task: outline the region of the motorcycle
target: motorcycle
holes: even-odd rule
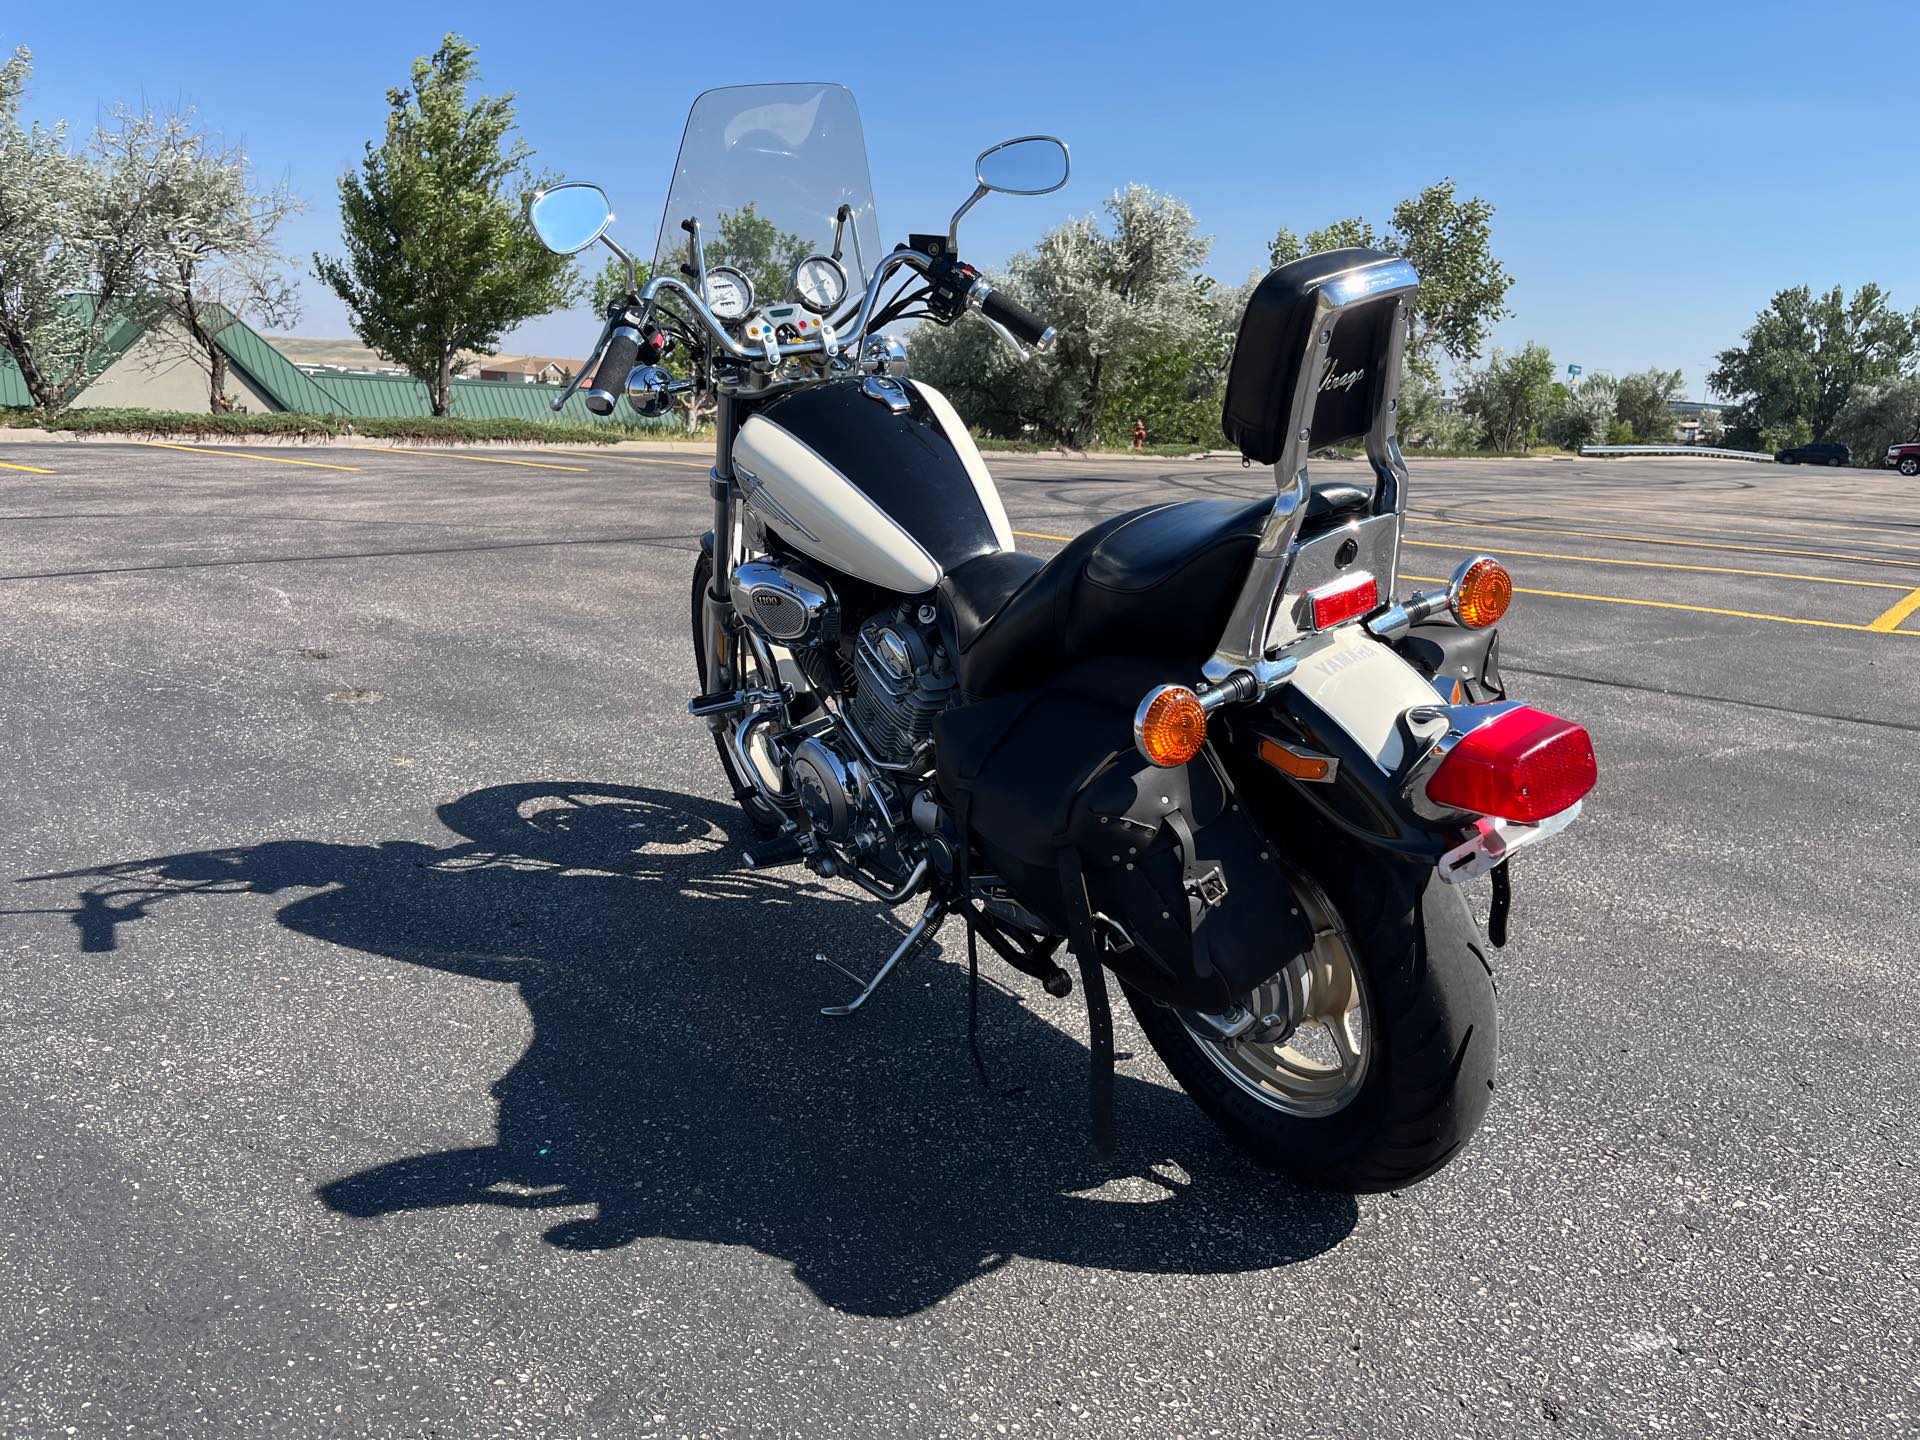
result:
[[[1018,551],[1000,495],[960,415],[935,388],[911,379],[894,324],[983,321],[1014,349],[1046,350],[1053,329],[959,256],[960,222],[987,194],[1051,194],[1069,179],[1068,147],[1051,136],[1020,136],[979,155],[974,189],[946,226],[880,252],[859,114],[849,91],[830,84],[715,89],[692,106],[647,280],[608,232],[613,210],[599,186],[561,184],[532,199],[529,220],[545,245],[565,255],[605,242],[629,272],[582,376],[589,409],[661,415],[698,384],[716,397],[713,521],[692,571],[690,629],[701,689],[687,708],[711,730],[725,778],[760,838],[741,857],[749,868],[801,864],[921,913],[871,977],[841,968],[859,991],[823,1014],[851,1016],[952,917],[963,922],[975,996],[981,945],[1061,998],[1079,984],[1089,1014],[1094,1136],[1110,1146],[1113,1057],[1109,972],[1175,1081],[1251,1156],[1305,1184],[1353,1192],[1401,1188],[1434,1173],[1470,1139],[1491,1101],[1499,1030],[1488,948],[1461,887],[1491,875],[1488,933],[1505,943],[1511,856],[1564,830],[1597,779],[1591,740],[1582,727],[1506,698],[1495,629],[1513,594],[1508,571],[1490,555],[1465,561],[1444,588],[1395,596],[1408,473],[1396,430],[1401,370],[1418,276],[1404,260],[1361,248],[1310,256],[1273,270],[1251,294],[1232,360],[1222,424],[1248,463],[1274,467],[1276,495],[1255,501],[1175,499],[1101,521],[1046,561]],[[1366,483],[1309,477],[1310,454],[1356,440],[1365,447]]]

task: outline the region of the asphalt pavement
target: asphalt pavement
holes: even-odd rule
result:
[[[965,965],[956,930],[853,1020],[819,1016],[850,987],[818,954],[866,970],[902,928],[884,908],[800,871],[746,873],[706,732],[689,718],[688,576],[708,509],[702,460],[687,454],[0,443],[0,1352],[0,1435],[1048,1436],[1895,1435],[1920,1431],[1920,1148],[1914,861],[1920,814],[1920,488],[1891,474],[1693,461],[1415,462],[1405,572],[1436,577],[1479,550],[1506,556],[1520,588],[1502,643],[1515,694],[1589,725],[1602,778],[1575,828],[1515,863],[1514,941],[1501,954],[1501,1086],[1480,1139],[1428,1184],[1361,1200],[1301,1192],[1245,1164],[1177,1090],[1123,1016],[1118,1155],[1104,1163],[1087,1143],[1083,1015],[997,967],[980,1018],[993,1089],[977,1084],[965,1045]],[[1170,495],[1262,494],[1271,475],[1227,462],[991,458],[1023,545],[1045,553],[1104,515]]]

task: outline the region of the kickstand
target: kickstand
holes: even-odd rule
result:
[[[817,956],[830,966],[865,987],[848,1004],[823,1007],[821,1013],[826,1016],[847,1016],[858,1010],[899,965],[937,930],[946,913],[945,905],[939,898],[933,898],[922,915],[871,979],[866,980],[823,954]]]

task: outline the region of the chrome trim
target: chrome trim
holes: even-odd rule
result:
[[[1473,705],[1421,705],[1409,709],[1401,719],[1413,741],[1412,750],[1425,741],[1427,749],[1408,767],[1401,794],[1415,814],[1427,820],[1450,820],[1470,813],[1437,804],[1427,798],[1426,786],[1452,749],[1467,735],[1514,709],[1522,708],[1520,702],[1502,701]],[[1444,722],[1437,730],[1434,723]]]
[[[736,463],[734,467],[736,481],[744,504],[775,524],[792,531],[817,544],[822,543],[820,537],[799,521],[776,499],[767,490],[764,481],[755,473]]]
[[[921,886],[929,871],[929,861],[923,857],[914,866],[906,878],[896,887],[886,888],[870,878],[858,867],[850,864],[836,870],[837,876],[850,880],[884,903],[897,904],[911,897]]]
[[[869,375],[861,381],[860,389],[863,396],[884,405],[894,414],[906,414],[911,408],[911,399],[904,385],[898,379],[885,375]]]
[[[1215,654],[1202,666],[1205,677],[1217,683],[1265,658],[1271,651],[1269,631],[1288,573],[1309,490],[1307,463],[1311,429],[1324,367],[1320,360],[1336,328],[1357,305],[1399,294],[1385,375],[1365,444],[1376,480],[1374,515],[1399,517],[1404,510],[1406,470],[1397,437],[1397,414],[1411,295],[1419,284],[1417,273],[1405,260],[1384,258],[1332,278],[1315,293],[1315,312],[1299,362],[1285,443],[1274,468],[1278,494]],[[1392,585],[1393,568],[1376,568]]]
[[[908,353],[903,343],[893,336],[878,335],[866,338],[861,349],[858,364],[860,369],[874,374],[903,378],[908,375],[909,367]]]

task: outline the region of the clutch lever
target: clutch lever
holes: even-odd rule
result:
[[[1031,361],[1033,351],[1016,337],[1000,322],[976,310],[975,315],[990,328],[1013,354],[1015,358],[1023,362]]]
[[[597,370],[598,364],[612,335],[616,322],[615,317],[609,316],[587,360],[568,383],[561,394],[550,406],[551,411],[558,413],[589,376]]]

